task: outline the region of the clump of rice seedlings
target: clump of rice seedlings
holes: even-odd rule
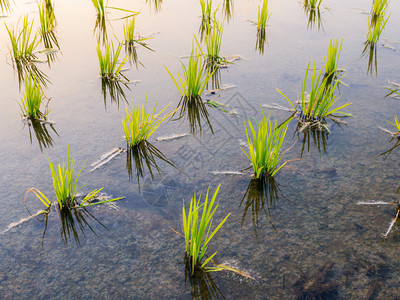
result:
[[[97,53],[99,62],[100,72],[101,77],[110,80],[120,80],[121,76],[127,79],[121,72],[124,65],[130,57],[126,56],[119,64],[118,61],[122,47],[122,44],[119,44],[116,50],[112,41],[105,43],[104,48],[104,52],[102,52],[101,47],[99,41],[98,42],[97,49]]]
[[[205,24],[209,24],[211,23],[212,5],[212,0],[199,0],[201,6],[202,14],[202,20]]]
[[[339,114],[343,116],[350,116],[352,115],[339,111],[352,103],[347,103],[341,106],[335,108],[333,107],[339,97],[334,93],[340,81],[332,82],[330,85],[327,81],[329,78],[321,79],[322,70],[321,69],[317,77],[316,70],[316,63],[314,62],[313,70],[312,74],[310,92],[306,94],[306,89],[308,74],[310,63],[308,64],[304,79],[302,81],[301,88],[300,111],[293,103],[293,102],[278,89],[278,90],[288,101],[296,113],[300,114],[300,120],[309,125],[316,122],[327,130],[327,128],[324,124],[320,122],[323,118],[328,117],[332,118],[334,115]]]
[[[248,122],[249,127],[252,137],[250,137],[249,131],[245,123],[245,127],[249,151],[248,155],[245,150],[242,150],[252,163],[255,178],[260,178],[261,175],[265,173],[272,177],[287,163],[279,164],[285,154],[281,150],[288,126],[286,123],[280,126],[277,125],[277,120],[273,125],[270,119],[267,119],[263,111],[263,118],[261,122],[257,122],[258,127],[256,132],[250,120]]]
[[[74,208],[83,207],[105,203],[122,199],[118,198],[107,200],[91,203],[91,200],[97,197],[103,188],[93,190],[84,197],[81,202],[78,202],[77,195],[78,191],[84,186],[78,188],[77,183],[81,172],[84,166],[80,169],[74,178],[75,166],[75,161],[73,157],[70,160],[69,150],[68,146],[67,156],[67,160],[63,160],[62,164],[55,165],[50,159],[48,159],[56,198],[60,211]],[[26,193],[33,192],[44,205],[49,209],[52,203],[41,191],[35,188],[31,188]]]
[[[223,28],[223,23],[218,21],[214,19],[213,25],[211,29],[206,33],[205,38],[205,42],[207,50],[207,59],[209,63],[212,63],[217,64],[223,61],[224,59],[220,56],[220,52],[222,40]]]
[[[38,45],[40,40],[36,32],[34,36],[32,33],[33,26],[33,22],[29,22],[28,15],[25,15],[23,21],[22,29],[18,32],[16,28],[8,28],[6,24],[5,24],[11,43],[11,49],[13,57],[15,61],[20,61],[26,63],[32,59],[36,59],[34,52]]]
[[[399,84],[395,82],[388,81],[389,85],[389,86],[384,87],[390,92],[384,97],[388,97],[399,98],[400,96],[400,84]]]
[[[163,108],[160,112],[156,114],[156,104],[152,112],[147,112],[147,97],[145,103],[145,104],[140,107],[140,103],[136,108],[133,98],[132,105],[132,112],[129,112],[128,108],[126,108],[126,115],[122,121],[125,137],[127,144],[128,148],[133,147],[148,139],[155,131],[161,124],[164,121],[176,111],[167,113],[163,116],[160,115],[168,108],[169,104]]]
[[[338,72],[338,67],[341,49],[342,47],[343,39],[342,39],[340,44],[339,45],[338,39],[330,39],[330,43],[327,51],[327,55],[324,59],[325,71],[325,77],[330,77],[328,76],[334,77]]]
[[[371,23],[374,24],[376,23],[379,17],[386,14],[389,2],[391,1],[389,0],[374,0],[373,3],[371,10]]]
[[[260,4],[258,7],[258,13],[257,30],[265,30],[266,26],[271,14],[269,13],[268,6],[268,0],[263,0],[262,7]]]
[[[186,249],[185,251],[188,263],[189,263],[192,274],[195,274],[195,268],[203,268],[210,262],[217,252],[214,253],[202,262],[203,257],[206,255],[206,252],[211,240],[228,218],[230,214],[225,217],[213,231],[211,228],[213,221],[213,216],[219,205],[220,204],[214,204],[220,187],[219,185],[210,200],[209,197],[209,187],[203,203],[201,203],[201,195],[197,200],[196,193],[191,199],[189,208],[187,212],[183,201],[182,216]]]
[[[396,114],[395,118],[394,123],[393,123],[389,121],[386,121],[390,124],[396,129],[396,132],[391,134],[394,135],[392,136],[400,134],[400,123]]]
[[[92,2],[96,11],[98,16],[105,16],[105,9],[108,1],[106,2],[103,1],[105,0],[92,0]]]
[[[140,45],[144,47],[149,50],[154,51],[154,50],[149,47],[145,42],[145,41],[151,39],[149,38],[141,38],[140,35],[135,35],[135,16],[130,17],[132,18],[127,18],[126,22],[123,26],[124,33],[124,37],[125,51],[129,54],[129,58],[130,56],[132,62],[136,64],[136,68],[138,65],[138,60],[136,48],[136,45]]]
[[[199,45],[198,44],[196,48],[193,44],[192,49],[187,66],[181,61],[182,70],[183,74],[178,74],[179,84],[177,81],[166,67],[165,67],[167,71],[170,75],[175,84],[179,91],[182,96],[188,98],[201,99],[201,95],[205,88],[213,73],[210,71],[210,67],[203,63],[202,58],[204,55]]]
[[[56,24],[56,20],[53,5],[50,0],[46,0],[48,1],[43,2],[41,6],[38,2],[39,17],[40,25],[40,32],[45,48],[49,49],[53,48],[53,43],[59,49],[58,41],[55,35],[54,31]]]
[[[365,42],[371,44],[375,44],[377,43],[384,28],[386,24],[389,19],[390,15],[385,19],[385,15],[380,15],[382,16],[379,16],[375,24],[372,23],[370,18],[368,18],[368,25],[367,42]]]
[[[46,98],[38,81],[33,78],[29,75],[25,75],[25,92],[22,99],[20,106],[22,113],[23,117],[30,119],[45,119],[49,111],[41,112],[41,108],[42,104]]]

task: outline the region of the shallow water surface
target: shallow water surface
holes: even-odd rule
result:
[[[58,163],[66,154],[68,144],[79,166],[86,162],[80,180],[84,184],[83,193],[102,186],[107,195],[125,198],[112,207],[105,205],[92,207],[61,218],[53,211],[46,218],[40,216],[21,223],[0,235],[0,299],[51,298],[111,298],[154,299],[158,298],[297,299],[317,298],[328,299],[394,299],[400,296],[400,280],[398,256],[399,241],[397,225],[387,238],[382,237],[396,213],[396,206],[356,205],[360,201],[379,200],[387,202],[397,201],[400,176],[398,169],[399,149],[395,149],[387,156],[378,156],[397,144],[377,126],[391,128],[385,120],[393,121],[398,109],[398,100],[385,96],[387,81],[399,82],[399,53],[400,4],[393,0],[389,5],[390,18],[377,46],[377,69],[368,74],[368,61],[362,54],[368,26],[369,1],[322,0],[320,27],[309,23],[309,19],[298,0],[268,1],[272,14],[267,27],[264,53],[260,54],[256,45],[256,26],[248,21],[257,19],[258,1],[222,0],[217,16],[225,21],[221,54],[227,57],[237,56],[241,58],[220,71],[221,83],[234,87],[203,96],[203,100],[216,101],[227,105],[231,114],[207,105],[208,122],[203,114],[192,135],[190,121],[199,108],[189,104],[179,120],[171,120],[161,126],[149,141],[165,159],[155,156],[159,171],[153,166],[153,176],[145,167],[141,175],[127,152],[123,152],[93,171],[90,165],[115,148],[126,149],[121,122],[126,107],[131,108],[133,95],[136,103],[158,104],[159,109],[169,103],[175,108],[180,102],[180,95],[164,66],[176,75],[190,51],[194,34],[198,36],[201,11],[198,1],[157,0],[141,1],[110,1],[108,6],[140,11],[136,19],[136,29],[141,35],[152,37],[146,42],[154,52],[139,46],[136,53],[143,66],[128,65],[124,76],[136,82],[122,88],[127,99],[112,99],[108,93],[104,99],[96,54],[97,36],[95,11],[90,1],[55,1],[56,29],[60,50],[51,64],[37,63],[51,82],[45,90],[54,126],[45,126],[47,142],[37,138],[37,129],[26,126],[21,122],[19,102],[22,95],[9,51],[10,43],[5,27],[0,30],[1,90],[0,109],[3,113],[0,135],[0,232],[6,231],[9,225],[29,216],[24,204],[26,188],[37,187],[48,195],[53,194],[47,157]],[[285,156],[292,168],[282,168],[263,196],[246,169],[250,164],[241,149],[246,139],[243,123],[251,118],[261,119],[261,105],[276,103],[289,108],[288,102],[276,91],[277,87],[292,99],[296,99],[307,64],[316,60],[321,67],[330,38],[344,38],[339,65],[345,69],[339,103],[353,102],[346,110],[357,117],[346,119],[347,125],[329,124],[331,133],[318,136],[325,145],[313,143],[313,135],[297,134],[294,121],[289,126],[285,149],[297,142]],[[209,252],[218,251],[215,262],[229,265],[250,275],[252,279],[227,271],[200,274],[195,278],[185,276],[184,241],[175,231],[181,232],[182,199],[188,201],[195,191],[204,194],[209,186],[212,191],[221,183],[217,221],[232,213],[214,239]],[[37,3],[15,0],[12,12],[2,19],[6,24],[15,26],[25,13],[38,22]],[[106,24],[108,40],[123,39],[123,12],[109,7]],[[282,121],[290,116],[289,112],[264,108],[264,112]],[[44,208],[32,195],[26,201],[31,213]],[[228,1],[231,6],[232,17],[225,14]]]

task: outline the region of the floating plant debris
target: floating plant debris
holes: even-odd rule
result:
[[[124,150],[120,148],[115,148],[112,150],[102,155],[99,161],[97,161],[90,165],[93,167],[90,171],[91,172],[103,166],[109,162],[114,158],[120,154],[125,151],[126,150]]]
[[[160,137],[156,138],[156,140],[157,142],[173,140],[178,139],[180,139],[184,137],[189,136],[189,133],[185,133],[181,134],[176,134],[169,136],[164,137]]]

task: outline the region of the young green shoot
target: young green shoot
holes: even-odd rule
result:
[[[131,148],[135,146],[148,139],[155,131],[161,124],[164,121],[176,111],[169,112],[162,116],[161,115],[167,108],[169,104],[162,109],[159,113],[156,113],[156,104],[152,112],[147,112],[147,97],[145,103],[145,104],[140,107],[140,103],[136,108],[133,98],[132,111],[133,112],[129,112],[128,108],[126,108],[126,115],[122,121],[124,133],[128,148]]]
[[[388,5],[390,1],[391,0],[373,0],[373,5],[371,9],[371,23],[374,24],[375,24],[379,17],[385,15],[387,11]]]
[[[288,101],[295,111],[300,113],[302,119],[307,122],[312,121],[317,121],[323,118],[333,116],[334,114],[338,114],[346,116],[350,116],[352,115],[339,111],[343,108],[350,105],[352,103],[347,103],[341,106],[335,108],[333,107],[339,97],[335,93],[339,81],[328,83],[328,78],[322,79],[321,78],[322,69],[316,76],[316,62],[314,62],[310,91],[308,94],[306,91],[307,80],[310,63],[308,64],[304,79],[302,82],[301,87],[300,112],[293,103],[293,102],[278,89],[278,90]]]
[[[339,45],[338,39],[330,39],[330,43],[327,51],[327,55],[324,59],[325,69],[325,76],[333,76],[338,73],[338,69],[339,59],[343,41],[343,38],[341,41]]]
[[[260,4],[258,7],[258,13],[257,30],[265,30],[267,23],[270,17],[270,14],[268,8],[268,0],[263,0],[262,7]]]
[[[220,204],[214,204],[220,187],[219,185],[210,200],[209,197],[209,187],[203,203],[201,203],[201,195],[197,200],[196,193],[191,199],[189,208],[187,212],[186,211],[184,202],[183,201],[182,216],[186,250],[186,257],[191,267],[192,276],[194,274],[196,268],[203,268],[210,262],[217,252],[214,253],[202,262],[203,257],[205,257],[210,241],[229,217],[229,213],[212,231],[211,227],[213,222],[213,216]]]
[[[378,41],[383,30],[386,25],[386,24],[390,17],[390,14],[385,20],[385,15],[380,15],[377,19],[375,23],[372,22],[370,18],[368,18],[368,30],[367,37],[366,46],[371,45],[375,45]]]
[[[123,67],[129,58],[128,54],[119,64],[118,61],[122,47],[122,44],[119,44],[116,50],[112,41],[105,43],[104,48],[104,53],[101,49],[100,42],[98,41],[97,49],[98,61],[99,59],[100,75],[104,78],[111,80],[119,80],[121,76],[125,77],[121,73]]]
[[[40,27],[40,32],[42,36],[47,34],[53,31],[56,25],[56,21],[53,7],[49,8],[46,2],[43,2],[41,6],[38,2],[38,6],[39,15]]]
[[[197,42],[197,47],[193,44],[187,67],[181,60],[182,71],[183,75],[178,73],[178,77],[179,83],[173,76],[169,70],[165,67],[167,71],[171,77],[179,91],[182,96],[188,98],[200,99],[202,93],[206,87],[208,82],[214,72],[210,72],[210,67],[203,63],[202,58],[204,55],[200,47]]]
[[[306,6],[312,9],[319,9],[320,5],[322,1],[323,0],[305,0],[304,2],[304,6]]]
[[[396,132],[391,134],[394,135],[400,134],[400,120],[399,122],[398,118],[396,114],[395,119],[394,123],[393,123],[389,121],[386,121],[390,124],[396,129]]]
[[[215,18],[211,29],[206,33],[205,38],[205,42],[207,50],[207,57],[208,61],[214,63],[218,63],[222,61],[224,59],[220,57],[220,52],[222,40],[223,28],[223,22],[218,22]]]
[[[201,6],[202,14],[202,21],[207,24],[210,24],[211,20],[212,6],[212,0],[199,0]]]
[[[24,82],[25,86],[25,92],[21,101],[20,107],[22,112],[23,117],[36,120],[41,119],[45,119],[49,111],[45,111],[43,114],[40,110],[43,102],[46,98],[42,89],[38,81],[31,76],[30,74],[26,74]]]
[[[84,164],[75,177],[74,175],[75,169],[75,161],[73,157],[70,160],[69,148],[68,146],[67,158],[66,162],[63,158],[62,164],[55,166],[53,162],[48,158],[55,195],[60,210],[69,209],[88,206],[95,205],[118,200],[122,198],[118,198],[92,203],[90,201],[99,196],[99,192],[104,188],[95,189],[87,194],[80,202],[78,202],[77,195],[78,191],[84,186],[78,188],[77,182],[84,166]],[[41,191],[35,188],[32,188],[26,193],[33,192],[44,205],[45,205],[48,210],[52,204],[48,197],[44,195]]]
[[[247,154],[245,150],[241,149],[249,159],[251,161],[254,172],[254,177],[259,178],[262,174],[266,174],[272,177],[287,163],[279,164],[285,154],[281,150],[288,126],[287,124],[282,124],[281,126],[277,126],[277,120],[273,125],[270,119],[265,116],[263,111],[263,119],[258,123],[257,133],[249,119],[248,122],[249,127],[252,137],[250,137],[250,133],[245,123],[245,127],[249,150],[249,154]]]
[[[104,0],[92,0],[92,2],[96,11],[98,16],[102,17],[105,16],[105,10],[108,0],[105,4]]]
[[[28,63],[32,59],[36,58],[34,52],[38,45],[40,41],[38,34],[32,35],[33,23],[29,23],[28,15],[25,15],[23,21],[22,29],[18,32],[16,28],[9,28],[5,24],[11,43],[11,50],[13,57],[16,62],[20,61],[24,63]]]

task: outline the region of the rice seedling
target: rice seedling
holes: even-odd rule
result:
[[[333,82],[331,84],[327,84],[327,78],[321,80],[321,69],[317,78],[316,75],[316,63],[314,62],[310,91],[307,95],[306,89],[308,74],[310,63],[308,64],[304,79],[301,85],[300,113],[300,117],[303,121],[310,122],[318,122],[323,126],[323,123],[319,122],[322,118],[331,117],[336,114],[339,114],[343,116],[352,116],[339,110],[350,105],[350,102],[335,108],[333,107],[339,97],[334,94],[339,81]],[[297,112],[296,106],[278,89],[277,89],[288,101],[294,110]]]
[[[366,44],[376,44],[378,41],[383,30],[386,25],[386,24],[390,17],[390,15],[385,19],[385,15],[380,15],[374,25],[373,23],[372,23],[370,18],[368,18],[368,28],[367,39]]]
[[[192,274],[195,274],[195,268],[203,268],[210,262],[217,252],[214,253],[202,262],[203,258],[206,254],[210,241],[229,217],[229,213],[211,232],[211,228],[213,221],[213,216],[219,205],[220,204],[215,204],[216,197],[220,188],[220,184],[209,201],[209,187],[208,189],[203,203],[201,205],[201,195],[197,200],[196,193],[191,199],[189,208],[186,214],[186,211],[184,202],[183,201],[182,213],[182,217],[185,241],[186,249],[186,255],[190,268]],[[202,213],[200,213],[200,209],[202,209]]]
[[[213,25],[211,29],[206,33],[205,38],[205,42],[207,50],[207,59],[209,63],[217,64],[223,61],[224,59],[220,56],[220,52],[222,40],[223,28],[223,23],[218,21],[214,19]]]
[[[201,6],[202,14],[202,20],[205,24],[209,24],[211,23],[212,5],[212,0],[199,0]]]
[[[393,123],[389,121],[386,121],[390,124],[396,129],[396,132],[391,134],[393,135],[400,134],[400,123],[396,114],[395,118],[394,123]]]
[[[113,41],[105,43],[104,48],[104,52],[102,52],[99,41],[98,42],[97,49],[98,61],[99,59],[100,75],[104,78],[111,80],[120,80],[121,76],[127,79],[121,72],[124,65],[130,57],[126,56],[118,65],[118,61],[122,47],[122,44],[119,44],[117,48],[114,47]]]
[[[54,7],[50,0],[49,0],[42,3],[42,5],[38,4],[39,17],[40,25],[40,32],[45,48],[49,49],[53,48],[53,44],[59,49],[58,41],[55,35],[54,31],[56,24],[56,20],[54,12]],[[49,59],[52,57],[48,55]]]
[[[115,201],[123,198],[118,198],[101,201],[92,202],[99,194],[103,188],[93,190],[89,193],[78,203],[77,193],[83,186],[78,188],[77,183],[82,170],[84,166],[84,164],[74,179],[75,165],[75,161],[73,157],[70,160],[69,150],[68,146],[67,156],[67,160],[63,160],[62,164],[55,166],[53,162],[48,158],[55,195],[60,211],[74,208],[90,206]],[[51,207],[52,203],[41,191],[35,188],[30,188],[26,193],[33,192],[41,202],[45,205],[48,210]],[[26,201],[26,194],[25,199]]]
[[[41,112],[41,108],[42,104],[46,98],[39,83],[29,75],[25,75],[25,92],[21,101],[20,108],[21,108],[22,114],[25,118],[32,119],[45,119],[49,111]]]
[[[327,55],[324,59],[325,69],[325,77],[334,77],[338,72],[338,67],[341,49],[342,48],[343,38],[339,46],[338,39],[330,39],[330,43],[327,51]]]
[[[131,62],[135,63],[137,68],[139,63],[137,55],[136,46],[136,45],[140,45],[151,51],[155,51],[149,47],[144,41],[148,40],[152,38],[141,38],[140,35],[135,35],[135,16],[130,17],[132,18],[127,18],[126,22],[123,26],[124,34],[124,38],[125,50],[128,54]]]
[[[140,109],[140,103],[136,108],[133,98],[132,105],[132,114],[126,107],[126,115],[122,121],[125,137],[127,144],[128,148],[133,147],[148,139],[155,131],[161,124],[164,121],[176,111],[169,112],[162,116],[161,115],[167,108],[169,104],[162,109],[159,113],[155,113],[157,105],[155,105],[152,112],[147,112],[147,97],[144,104]]]
[[[371,23],[374,24],[376,23],[379,17],[386,14],[389,2],[391,1],[389,0],[373,0],[373,4],[371,10]]]
[[[311,29],[316,24],[318,24],[318,30],[323,29],[323,18],[322,18],[319,6],[320,6],[320,1],[318,5],[318,3],[310,3],[310,1],[306,0],[305,0],[303,5],[303,9],[306,14],[308,17],[308,28]]]
[[[268,0],[263,0],[262,7],[260,4],[258,7],[258,13],[257,30],[265,30],[266,26],[271,14],[269,13],[268,6]]]
[[[23,21],[22,29],[18,33],[17,29],[12,27],[10,28],[5,24],[11,43],[11,49],[13,57],[15,61],[21,61],[25,63],[29,62],[32,59],[36,58],[34,52],[38,45],[40,41],[38,34],[32,35],[33,22],[29,22],[28,15],[25,15]]]
[[[92,0],[92,2],[96,11],[98,16],[105,16],[105,9],[108,2],[109,1],[104,2],[104,0]]]
[[[280,165],[279,164],[285,154],[281,150],[288,126],[287,124],[282,124],[281,126],[277,126],[277,122],[275,119],[275,123],[273,126],[270,119],[265,116],[263,111],[263,118],[261,122],[257,122],[258,127],[256,132],[250,120],[247,121],[253,138],[250,138],[249,131],[245,123],[245,129],[248,143],[249,153],[248,155],[245,150],[242,150],[252,163],[255,178],[260,178],[261,175],[265,173],[272,177],[283,167],[285,166],[286,162]]]
[[[388,80],[389,86],[384,87],[390,92],[384,97],[388,97],[399,98],[400,96],[400,84],[396,83],[397,82],[392,82]]]
[[[182,75],[178,73],[179,85],[178,83],[169,70],[165,66],[165,68],[171,77],[179,91],[182,96],[188,98],[200,99],[202,93],[206,87],[213,73],[210,71],[210,67],[203,63],[202,58],[204,55],[199,45],[196,48],[193,44],[187,68],[181,60],[182,71],[183,73]]]

